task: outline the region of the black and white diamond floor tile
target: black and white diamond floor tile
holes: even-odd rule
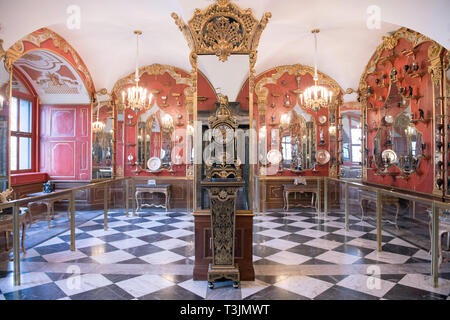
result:
[[[255,216],[253,246],[254,264],[262,266],[290,266],[370,264],[402,264],[429,261],[428,253],[412,244],[383,231],[383,252],[377,252],[376,227],[366,222],[351,216],[349,232],[345,230],[345,219],[339,214],[316,217],[314,212],[274,212]],[[102,216],[86,222],[76,228],[76,252],[70,251],[70,232],[64,232],[30,249],[23,261],[29,262],[113,264],[192,265],[194,253],[193,217],[181,212],[157,213],[146,211],[134,217],[119,212],[108,215],[108,231],[104,230]],[[0,276],[0,299],[202,299],[226,297],[228,288],[220,287],[212,294],[205,281],[193,281],[190,275],[162,275],[82,274],[78,278],[69,273],[26,272],[22,274],[22,285],[18,287],[12,286],[12,274],[3,272]],[[242,282],[239,292],[240,299],[403,299],[446,299],[450,293],[450,281],[444,277],[440,278],[440,288],[431,287],[429,276],[421,274],[382,274],[378,282],[365,275],[345,275],[327,275],[257,276],[256,282]],[[236,291],[230,291],[230,297],[236,298]]]

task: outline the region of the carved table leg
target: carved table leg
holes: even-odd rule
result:
[[[135,194],[136,202],[136,211],[139,211],[140,207],[139,203],[139,199],[138,195],[140,195],[140,192],[138,191],[137,190]]]

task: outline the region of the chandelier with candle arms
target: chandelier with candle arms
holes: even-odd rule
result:
[[[133,32],[136,36],[136,61],[135,80],[134,78],[135,84],[133,87],[127,89],[127,91],[122,91],[122,106],[124,109],[128,108],[133,110],[137,112],[143,109],[148,109],[151,105],[152,100],[152,96],[151,92],[147,97],[147,89],[139,86],[140,77],[139,76],[139,36],[142,35],[142,31],[137,30]]]
[[[315,65],[313,81],[314,79],[314,85],[307,88],[300,95],[300,104],[304,106],[305,108],[312,109],[316,111],[321,108],[328,107],[331,103],[333,95],[333,92],[325,87],[318,85],[317,60],[317,35],[320,31],[319,29],[315,29],[311,31],[314,35],[315,43],[315,52],[314,63]]]

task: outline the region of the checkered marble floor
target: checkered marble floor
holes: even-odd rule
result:
[[[8,270],[0,271],[0,299],[177,299],[224,299],[228,300],[253,299],[290,299],[450,299],[450,268],[443,264],[439,288],[433,288],[427,271],[418,272],[412,267],[421,266],[423,270],[429,270],[430,258],[427,251],[383,231],[383,252],[376,252],[376,227],[350,215],[350,230],[346,232],[342,213],[330,213],[327,217],[317,215],[314,211],[272,212],[254,217],[254,244],[253,248],[256,282],[242,282],[240,289],[233,289],[228,282],[218,283],[214,290],[208,289],[205,281],[192,281],[192,270],[194,259],[194,232],[193,217],[178,211],[167,212],[147,210],[134,217],[126,217],[123,212],[114,211],[109,214],[108,231],[104,231],[102,215],[83,223],[76,228],[76,252],[70,251],[70,232],[64,232],[30,249],[23,260],[22,285],[17,287],[12,284],[11,262]],[[371,277],[371,273],[387,269],[378,277]]]

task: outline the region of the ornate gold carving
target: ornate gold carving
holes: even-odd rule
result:
[[[376,49],[365,69],[361,77],[358,89],[358,93],[361,99],[366,94],[366,90],[367,86],[365,82],[368,74],[375,71],[377,63],[378,63],[384,50],[393,50],[398,43],[399,38],[404,38],[412,43],[412,47],[414,48],[424,42],[432,40],[425,36],[419,33],[404,27],[402,27],[390,36],[385,36],[382,38],[382,42]]]
[[[191,32],[189,28],[184,22],[176,13],[172,13],[171,16],[175,21],[175,23],[179,28],[188,43],[189,48],[193,51],[194,49],[195,51],[195,45],[193,37]]]
[[[226,0],[220,0],[203,10],[196,9],[192,18],[188,22],[188,26],[176,13],[172,13],[172,17],[182,33],[185,37],[191,50],[198,54],[214,54],[218,56],[221,61],[227,61],[229,54],[249,54],[257,48],[261,34],[265,28],[272,13],[265,13],[259,23],[254,16],[251,9],[242,10],[236,5]]]
[[[432,80],[435,85],[438,85],[442,78],[443,67],[442,65],[441,54],[443,50],[443,47],[442,47],[436,43],[433,43],[428,49],[428,56],[430,61],[430,65],[428,69],[431,76]]]
[[[81,58],[68,42],[56,33],[51,30],[46,28],[42,28],[26,36],[11,46],[6,52],[6,64],[8,71],[14,63],[26,53],[24,42],[29,42],[38,47],[41,47],[41,44],[49,39],[53,41],[54,46],[61,49],[65,54],[70,53],[75,63],[74,68],[82,74],[84,75],[84,79],[82,78],[85,83],[86,88],[91,96],[95,91],[95,87],[90,74]],[[46,50],[44,47],[42,50]]]
[[[209,265],[208,276],[208,280],[210,288],[214,286],[213,281],[224,278],[234,281],[235,288],[239,285],[240,278],[238,266],[234,262],[235,228],[235,210],[236,198],[239,187],[244,186],[243,182],[238,183],[234,182],[227,184],[208,182],[210,183],[202,183],[208,190],[210,201],[211,214],[212,248],[212,264]]]
[[[210,180],[215,177],[225,179],[231,177],[235,178],[238,182],[242,180],[242,169],[235,159],[232,164],[226,162],[229,160],[225,152],[222,157],[215,155],[216,163],[206,162],[206,179]],[[229,106],[228,97],[222,94],[218,94],[219,105],[214,115],[209,116],[209,129],[220,129],[223,136],[228,135],[225,129],[222,130],[221,127],[224,126],[233,130],[238,128],[238,121],[236,117],[232,115]]]
[[[0,59],[2,59],[4,57],[6,53],[4,49],[3,48],[3,39],[0,39]]]

